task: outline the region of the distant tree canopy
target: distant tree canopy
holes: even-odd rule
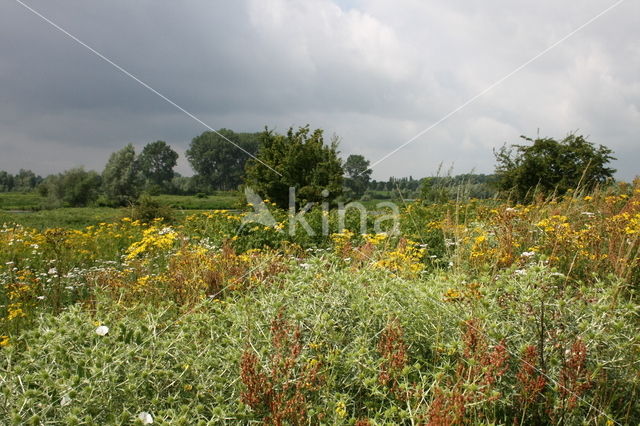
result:
[[[343,173],[342,164],[337,152],[338,144],[336,138],[329,144],[325,146],[322,129],[311,131],[308,125],[295,130],[291,127],[285,136],[266,129],[261,135],[261,144],[257,157],[260,161],[253,159],[247,161],[245,183],[259,194],[268,198],[282,208],[288,207],[290,186],[295,188],[298,203],[330,201],[342,193]],[[328,191],[327,197],[322,194],[324,190]]]
[[[532,143],[532,145],[513,145],[509,147],[504,146],[495,152],[497,163],[496,167],[497,183],[499,189],[512,192],[519,201],[530,201],[536,191],[545,194],[555,193],[562,196],[568,189],[583,188],[590,190],[612,178],[616,170],[608,167],[608,163],[615,158],[611,156],[612,150],[602,145],[597,147],[582,136],[571,134],[559,142],[551,138],[543,138],[533,139],[522,136],[522,138]]]
[[[9,173],[5,171],[0,171],[0,192],[9,192],[13,190],[14,186],[14,176]]]
[[[43,180],[42,176],[37,175],[31,170],[20,169],[17,175],[13,175],[5,171],[0,171],[0,192],[28,192],[34,190]]]
[[[174,176],[174,168],[177,164],[178,154],[168,145],[163,141],[157,141],[148,144],[144,147],[137,159],[139,170],[145,182],[147,188],[154,187],[156,191],[166,190]]]
[[[348,191],[347,197],[358,199],[362,197],[367,189],[371,177],[372,171],[369,167],[370,162],[361,155],[350,155],[347,159],[344,165],[344,169],[346,176],[344,183]]]
[[[250,157],[247,152],[253,155],[257,154],[260,138],[259,133],[236,133],[228,129],[220,129],[218,133],[210,132],[205,132],[191,141],[190,148],[186,151],[186,156],[196,174],[197,180],[203,185],[212,189],[227,190],[236,189],[242,182],[245,164]],[[238,146],[246,151],[242,151]]]
[[[82,167],[71,169],[57,175],[50,175],[41,183],[38,189],[41,194],[49,199],[51,205],[61,205],[73,207],[80,207],[89,205],[95,201],[99,196],[101,184],[101,176],[93,171],[85,171]]]
[[[123,205],[134,202],[140,194],[142,185],[142,181],[135,155],[135,150],[132,144],[129,144],[111,155],[102,174],[103,188],[104,193],[109,200],[115,204]]]
[[[38,188],[40,193],[47,196],[49,205],[85,206],[96,202],[107,205],[124,205],[135,202],[142,193],[205,194],[217,190],[236,190],[244,183],[283,208],[288,207],[290,186],[296,189],[296,203],[332,201],[340,195],[348,199],[395,198],[420,198],[426,202],[444,202],[453,198],[492,198],[497,190],[508,191],[518,201],[530,201],[535,194],[562,194],[571,188],[590,189],[611,179],[615,170],[607,166],[613,158],[611,150],[603,145],[596,146],[579,135],[572,134],[559,141],[551,138],[532,139],[522,136],[529,144],[505,146],[494,152],[497,162],[495,175],[470,174],[451,176],[438,176],[421,179],[391,177],[386,181],[371,180],[370,162],[363,156],[356,154],[349,156],[344,163],[339,159],[337,137],[325,144],[322,129],[313,130],[305,126],[297,129],[291,128],[284,135],[268,130],[256,133],[237,133],[228,129],[203,133],[192,140],[186,156],[196,174],[192,177],[181,176],[174,171],[179,156],[166,142],[158,140],[147,144],[137,156],[132,143],[111,155],[101,175],[79,167],[43,179],[32,171],[22,169],[15,175],[0,170],[0,192],[28,192]]]
[[[14,176],[14,191],[18,191],[25,192],[30,191],[36,188],[38,184],[42,181],[42,177],[39,176],[30,170],[20,169],[18,174]]]
[[[452,176],[435,176],[422,179],[420,190],[420,198],[427,203],[440,203],[455,199],[467,199],[471,198],[482,199],[486,199],[495,196],[496,188],[495,183],[496,175],[476,174],[469,173]]]

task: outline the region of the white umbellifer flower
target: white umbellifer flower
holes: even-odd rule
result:
[[[522,269],[519,269],[514,271],[514,273],[517,275],[524,275],[526,272],[526,270]]]
[[[138,419],[142,421],[143,424],[152,424],[153,422],[153,418],[151,414],[145,411],[138,413]]]
[[[96,334],[100,336],[104,336],[109,332],[109,328],[106,326],[102,325],[98,327],[97,327],[95,331]]]
[[[48,274],[51,275],[56,275],[57,273],[57,269],[54,267],[53,267],[49,269]]]
[[[71,403],[71,399],[68,395],[64,395],[61,400],[60,403],[61,406],[63,407],[68,405]]]
[[[528,251],[530,252],[524,252],[520,255],[523,257],[530,257],[535,255],[536,253],[532,251]]]
[[[312,265],[308,263],[302,263],[301,262],[300,267],[307,269]]]

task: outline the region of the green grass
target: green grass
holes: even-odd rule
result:
[[[231,209],[238,208],[241,201],[240,193],[235,192],[219,192],[202,198],[190,195],[174,195],[164,194],[151,197],[164,204],[177,209],[197,209],[201,210],[220,209]],[[0,210],[38,210],[42,208],[46,205],[46,198],[35,192],[24,193],[14,192],[0,192]]]
[[[0,193],[0,223],[16,223],[28,227],[40,229],[60,227],[77,229],[103,222],[111,222],[133,214],[129,208],[87,207],[42,209],[46,198],[42,197],[36,193]],[[240,199],[238,193],[220,193],[201,198],[195,196],[165,195],[154,196],[153,199],[176,210],[175,217],[179,220],[190,214],[205,210],[235,209],[239,207]]]
[[[36,192],[25,193],[13,192],[6,192],[4,193],[0,193],[0,210],[35,210],[41,208],[45,199]]]
[[[518,387],[512,379],[523,363],[517,358],[524,346],[537,344],[537,311],[523,311],[522,306],[538,306],[541,300],[548,304],[548,325],[569,328],[553,339],[568,348],[576,333],[587,337],[588,351],[607,361],[606,372],[594,378],[592,392],[605,385],[611,385],[611,401],[600,401],[588,391],[572,410],[566,410],[564,424],[581,424],[588,416],[591,424],[604,424],[608,417],[588,405],[621,404],[613,415],[622,424],[636,423],[639,402],[615,390],[634,379],[635,306],[619,297],[621,283],[612,280],[602,288],[553,290],[559,281],[547,268],[532,267],[525,275],[506,274],[497,281],[486,276],[483,299],[467,304],[442,302],[442,295],[455,282],[462,282],[469,277],[445,273],[408,281],[371,268],[357,270],[339,267],[340,259],[328,255],[307,258],[305,266],[297,266],[294,258],[287,261],[290,270],[277,276],[273,285],[261,285],[247,292],[232,293],[222,301],[205,301],[194,309],[181,313],[168,303],[150,303],[142,299],[128,308],[99,294],[92,310],[77,305],[58,315],[40,315],[33,327],[0,352],[0,374],[4,379],[4,402],[0,404],[0,421],[4,424],[132,424],[140,412],[150,412],[159,424],[212,424],[260,422],[269,413],[240,403],[246,388],[242,380],[242,360],[246,353],[256,354],[258,371],[267,372],[277,367],[278,354],[293,353],[295,329],[299,330],[300,355],[292,358],[291,378],[264,376],[275,382],[278,393],[287,379],[295,384],[314,365],[318,365],[318,388],[303,388],[310,424],[352,424],[359,419],[370,419],[373,424],[409,424],[429,414],[429,402],[419,397],[400,398],[379,378],[385,359],[380,352],[382,336],[392,320],[403,327],[400,339],[408,361],[394,376],[402,390],[452,386],[442,376],[457,374],[465,363],[484,359],[485,353],[476,352],[485,343],[489,352],[500,341],[507,342],[510,370],[489,388],[501,395],[498,401],[477,394],[467,407],[467,424],[508,424],[520,419]],[[478,318],[478,341],[469,361],[463,353],[464,319]],[[548,375],[558,382],[565,350],[548,348]],[[599,303],[552,304],[559,296],[568,301],[574,296],[589,297]],[[281,347],[274,343],[275,319],[282,313]],[[107,336],[95,335],[98,323],[110,327]],[[603,307],[616,305],[615,311]]]
[[[129,220],[82,233],[0,229],[0,424],[139,424],[140,413],[151,413],[155,424],[427,424],[640,424],[640,307],[637,296],[640,231],[640,187],[631,196],[598,194],[524,207],[473,201],[467,204],[413,205],[401,219],[403,239],[342,238],[326,239],[291,236],[261,226],[238,228],[240,221],[225,212],[193,216],[198,210],[176,209],[174,224],[146,226]],[[0,216],[30,221],[30,226],[71,228],[132,215],[131,209],[86,209],[55,210]],[[316,209],[306,216],[314,230],[325,217]],[[106,336],[95,333],[98,324],[110,327]],[[283,224],[288,212],[273,212]],[[345,220],[355,229],[357,215]],[[287,415],[281,423],[274,421],[274,415]],[[426,251],[416,256],[419,241]],[[613,265],[608,260],[624,249]]]
[[[4,212],[0,211],[0,223],[16,223],[27,227],[39,229],[54,228],[60,227],[77,229],[103,222],[111,222],[127,215],[125,209],[118,209],[101,207],[99,208],[62,208],[29,212]]]
[[[0,225],[3,223],[14,223],[22,225],[26,227],[42,230],[49,228],[68,228],[79,229],[87,226],[96,225],[103,222],[107,223],[116,221],[122,218],[131,216],[131,211],[127,208],[88,207],[86,208],[61,208],[50,210],[15,212],[0,211]],[[176,210],[174,213],[175,219],[180,222],[187,216],[204,211],[204,210]]]
[[[362,204],[365,208],[369,210],[374,211],[378,210],[378,204],[380,203],[391,202],[396,204],[402,208],[402,201],[397,199],[385,198],[373,198],[368,200],[358,200],[358,203]]]
[[[155,200],[174,209],[197,210],[235,209],[236,209],[240,206],[241,200],[240,194],[232,192],[222,192],[202,198],[194,196],[172,195],[160,195],[151,197]]]

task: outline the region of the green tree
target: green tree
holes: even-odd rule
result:
[[[138,157],[138,165],[140,172],[145,180],[147,188],[153,188],[159,190],[166,189],[168,185],[174,177],[174,172],[173,170],[177,163],[178,155],[172,148],[163,141],[156,141],[145,146]]]
[[[259,139],[258,134],[244,133],[237,133],[227,129],[220,129],[218,133],[210,132],[205,132],[191,141],[190,148],[186,151],[186,156],[196,174],[198,182],[211,189],[229,190],[237,188],[241,184],[246,161],[250,158],[247,152],[254,156],[258,149]]]
[[[5,171],[0,171],[0,192],[8,192],[12,190],[14,186],[14,177],[9,173]]]
[[[357,199],[362,197],[367,189],[371,177],[372,171],[369,167],[370,163],[363,155],[350,155],[347,159],[344,165],[344,170],[346,174],[345,185],[348,191],[348,197]]]
[[[101,178],[99,174],[93,171],[86,171],[81,167],[68,170],[60,174],[48,176],[39,186],[39,190],[42,195],[47,196],[51,205],[61,205],[75,207],[87,206],[95,201],[98,197],[101,185]]]
[[[17,175],[13,177],[14,183],[13,191],[24,192],[28,192],[34,190],[37,186],[43,179],[30,170],[20,169]]]
[[[187,195],[196,194],[199,190],[195,177],[180,176],[177,172],[171,182],[170,189],[173,194]]]
[[[102,174],[103,185],[103,189],[106,196],[111,203],[119,205],[125,205],[134,202],[140,194],[142,181],[138,168],[135,154],[135,150],[132,144],[129,144],[122,149],[116,152],[112,153],[108,161]]]
[[[531,201],[534,193],[553,194],[563,195],[568,189],[574,189],[578,188],[590,190],[612,178],[615,169],[607,167],[608,163],[616,158],[611,156],[612,150],[602,145],[597,147],[582,136],[571,134],[561,141],[557,141],[551,138],[543,138],[533,139],[521,136],[525,140],[532,142],[532,145],[513,145],[509,147],[504,146],[494,153],[497,161],[496,170],[497,185],[499,189],[512,192],[519,201]]]
[[[330,144],[325,145],[321,128],[310,132],[309,125],[295,130],[291,127],[285,136],[266,129],[261,136],[261,144],[257,157],[259,161],[253,159],[247,162],[245,183],[261,195],[267,197],[282,208],[288,207],[289,199],[289,187],[295,188],[298,203],[330,201],[342,193],[343,173],[342,164],[337,151],[338,143],[337,139],[333,139]],[[328,194],[322,194],[327,189]]]

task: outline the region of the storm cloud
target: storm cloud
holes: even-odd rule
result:
[[[362,153],[373,163],[615,3],[603,0],[518,2],[502,0],[469,1],[295,0],[175,1],[164,0],[58,1],[31,0],[26,3],[214,128],[226,127],[239,131],[257,131],[267,126],[283,132],[290,126],[309,124],[341,137],[342,154]],[[431,175],[441,163],[457,172],[493,172],[493,149],[505,143],[519,143],[519,135],[562,137],[573,130],[615,150],[617,177],[628,180],[639,174],[640,148],[640,2],[626,0],[374,168],[374,177]],[[155,140],[165,140],[181,153],[206,128],[87,50],[13,0],[5,0],[0,7],[0,169],[13,172],[26,167],[44,175],[80,165],[101,171],[110,153],[131,142],[138,147]],[[187,162],[181,157],[178,171],[191,175]]]

